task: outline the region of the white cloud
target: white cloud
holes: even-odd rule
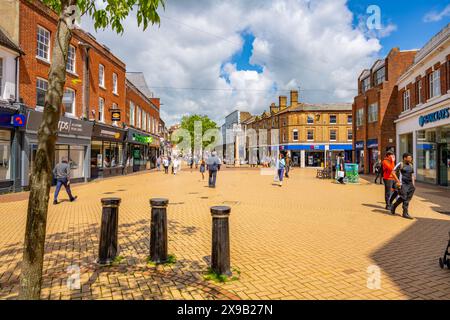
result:
[[[446,17],[449,17],[450,15],[450,4],[449,4],[441,11],[440,12],[436,11],[431,11],[426,14],[423,19],[425,23],[426,22],[436,22],[441,20]]]
[[[297,0],[209,1],[184,0],[166,3],[166,11],[161,13],[161,27],[155,26],[144,32],[139,29],[134,17],[127,18],[124,33],[121,37],[110,31],[99,31],[96,35],[98,40],[108,45],[114,53],[123,59],[129,71],[143,71],[152,90],[162,100],[162,118],[169,124],[177,122],[184,113],[204,113],[220,123],[227,114],[237,108],[259,114],[268,109],[271,102],[277,102],[279,93],[271,91],[273,87],[284,90],[301,87],[300,100],[308,102],[328,102],[351,101],[355,93],[357,77],[361,70],[371,65],[381,46],[377,38],[370,38],[358,27],[352,26],[353,15],[346,6],[346,0],[321,0],[311,1]],[[232,56],[242,48],[243,41],[239,35],[244,29],[252,32],[255,37],[253,55],[249,63],[263,65],[263,72],[238,70],[233,62],[229,62]],[[94,34],[92,23],[85,18],[83,27]],[[206,90],[185,90],[172,88],[202,88]],[[224,71],[228,77],[223,77]]]

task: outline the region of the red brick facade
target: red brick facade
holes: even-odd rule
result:
[[[383,81],[379,83],[375,83],[377,65],[383,65],[383,61],[378,61],[371,70],[366,71],[369,75],[370,85],[370,89],[364,90],[362,81],[367,77],[361,77],[358,81],[358,95],[354,98],[353,109],[353,145],[354,153],[353,158],[361,164],[364,168],[364,173],[372,173],[377,151],[380,160],[388,149],[395,149],[396,144],[395,123],[394,123],[401,111],[401,107],[398,101],[398,89],[396,85],[398,79],[412,63],[415,55],[417,51],[401,51],[397,48],[392,49],[384,60],[385,76]],[[377,103],[377,120],[369,122],[369,106]],[[357,119],[357,110],[364,109],[362,123],[358,126]],[[368,148],[368,142],[377,141],[378,146],[373,148]],[[363,142],[365,148],[356,150],[356,143]],[[360,158],[360,150],[363,150],[363,159]]]

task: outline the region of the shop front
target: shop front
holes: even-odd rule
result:
[[[69,161],[71,172],[71,183],[84,182],[88,180],[90,176],[90,151],[92,130],[93,124],[89,122],[65,117],[61,117],[58,126],[57,139],[55,149],[55,156],[53,160],[52,167],[61,161],[65,156]],[[38,111],[30,110],[27,116],[27,120],[24,143],[24,150],[22,160],[22,186],[27,187],[29,183],[29,177],[33,169],[38,146],[38,138],[37,133],[43,117],[43,113]]]
[[[448,99],[429,107],[407,114],[400,117],[396,124],[397,132],[397,148],[398,152],[397,156],[400,160],[401,155],[406,152],[411,152],[414,157],[414,162],[417,180],[422,182],[444,186],[450,186],[450,105]]]
[[[20,177],[20,157],[21,145],[26,119],[25,115],[19,113],[19,111],[12,108],[0,106],[0,193],[12,192],[21,190]]]
[[[159,156],[160,154],[161,142],[159,137],[157,136],[152,135],[151,137],[151,141],[149,144],[149,153],[150,169],[156,168],[156,160]]]
[[[359,172],[360,173],[364,172],[364,141],[358,141],[356,142],[355,143],[355,163],[357,163],[358,164]]]
[[[126,165],[125,169],[126,173],[141,171],[151,168],[150,163],[150,146],[153,142],[154,139],[149,134],[130,128],[128,130],[126,141]]]
[[[283,150],[290,151],[291,157],[294,165],[302,167],[321,167],[325,166],[325,145],[296,144],[290,144],[288,145],[282,145]]]
[[[93,179],[120,175],[124,174],[125,162],[125,153],[124,142],[126,135],[126,131],[116,127],[98,123],[94,123],[93,128],[91,146],[91,155],[90,168],[91,172],[90,177]]]
[[[348,163],[352,162],[352,145],[350,144],[331,144],[327,146],[326,145],[327,153],[327,157],[326,155],[327,163],[331,165],[332,168],[335,168],[337,162],[337,158],[341,153],[344,157],[344,162]]]

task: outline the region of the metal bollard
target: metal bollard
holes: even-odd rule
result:
[[[101,265],[106,265],[112,263],[116,257],[118,252],[118,221],[119,207],[121,200],[120,198],[101,198],[102,208],[102,217],[100,237],[99,247],[99,251],[97,263]]]
[[[231,208],[227,206],[214,206],[210,208],[212,219],[212,243],[211,266],[212,269],[215,273],[229,276],[233,275],[230,269],[230,250],[229,227],[229,215],[231,211]]]
[[[150,260],[156,263],[163,263],[167,261],[168,257],[168,250],[167,227],[167,211],[168,199],[160,198],[154,198],[150,199],[151,211],[151,223],[150,246]]]

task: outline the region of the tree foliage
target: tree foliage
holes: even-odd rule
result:
[[[202,128],[202,134],[204,134],[207,130],[212,129],[217,129],[217,124],[206,115],[201,115],[195,114],[188,116],[183,116],[181,123],[181,128],[187,130],[191,137],[191,150],[195,149],[194,148],[195,138],[194,134],[195,126],[195,122],[201,122]],[[202,146],[205,147],[212,141],[204,140],[202,142]],[[200,136],[196,138],[201,138]]]

